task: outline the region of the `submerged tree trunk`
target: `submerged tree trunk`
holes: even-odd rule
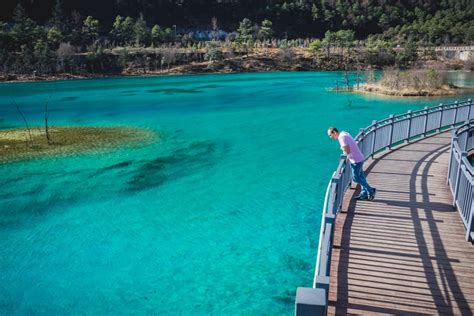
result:
[[[17,103],[13,100],[12,100],[17,110],[21,116],[24,122],[28,132],[29,137],[29,141],[27,137],[27,144],[31,146],[33,145],[33,141],[32,137],[31,130],[25,116],[24,115],[20,109]]]
[[[48,145],[51,145],[52,143],[51,138],[49,132],[48,118],[49,118],[48,106],[51,96],[51,94],[45,104],[45,132],[47,140]]]

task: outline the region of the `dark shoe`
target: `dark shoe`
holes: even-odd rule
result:
[[[369,200],[370,196],[369,196],[365,194],[361,194],[353,198],[355,200]]]
[[[374,200],[376,193],[376,188],[373,188],[372,194],[371,192],[368,199],[371,201]]]

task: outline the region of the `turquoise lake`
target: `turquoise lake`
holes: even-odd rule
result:
[[[327,91],[344,76],[338,72],[304,72],[154,77],[135,77],[49,82],[0,84],[0,129],[23,127],[22,120],[11,101],[17,102],[31,125],[43,125],[43,107],[50,94],[50,124],[82,126],[127,126],[144,128],[160,135],[150,143],[117,148],[106,152],[92,152],[0,164],[0,315],[102,315],[106,314],[207,315],[293,315],[295,287],[312,285],[325,187],[337,163],[340,152],[338,144],[327,137],[326,128],[332,125],[356,135],[359,128],[389,115],[447,102],[472,98],[473,94],[444,98],[389,98]],[[459,84],[474,85],[474,75],[470,73],[449,73],[450,77]]]

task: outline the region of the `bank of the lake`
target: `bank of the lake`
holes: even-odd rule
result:
[[[367,52],[354,50],[351,54],[342,55],[334,53],[328,56],[322,52],[316,54],[302,48],[290,48],[282,49],[269,48],[265,49],[255,49],[246,53],[242,51],[234,54],[230,57],[223,57],[212,61],[204,60],[205,51],[199,52],[200,58],[196,58],[192,53],[190,57],[181,57],[179,63],[158,65],[160,55],[148,50],[134,52],[135,59],[123,65],[118,65],[118,60],[120,56],[119,50],[113,53],[109,52],[106,59],[112,64],[88,71],[83,70],[72,72],[57,72],[49,74],[33,73],[28,74],[8,73],[0,73],[0,82],[21,82],[78,79],[104,78],[122,76],[146,76],[200,74],[228,74],[239,73],[305,71],[357,71],[383,68],[390,65],[375,63],[367,60]],[[419,58],[411,67],[437,69],[442,71],[455,70],[472,71],[473,62],[463,61],[456,59],[441,59],[434,57]],[[84,59],[85,55],[81,54],[78,58]],[[182,51],[181,55],[190,55]],[[222,51],[221,55],[228,54]]]
[[[358,87],[353,88],[354,93],[355,92],[373,94],[384,96],[407,97],[433,97],[452,96],[456,95],[460,96],[474,92],[474,87],[459,87],[454,85],[448,84],[442,86],[437,88],[428,89],[422,88],[408,88],[398,89],[398,90],[385,87],[379,84],[363,84]]]

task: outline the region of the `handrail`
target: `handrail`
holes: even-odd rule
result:
[[[315,273],[313,284],[313,288],[317,287],[316,286],[316,277],[319,273],[319,268],[321,249],[322,251],[322,242],[325,225],[325,217],[323,216],[321,220],[320,236],[319,239],[318,250],[316,262]],[[325,196],[323,209],[327,209],[327,203],[330,189],[331,185],[331,179],[327,187]],[[333,175],[334,176],[335,172]]]
[[[474,102],[469,99],[462,102],[456,102],[449,104],[443,104],[414,111],[410,111],[396,115],[391,115],[385,119],[373,122],[365,128],[360,130],[355,138],[361,151],[366,159],[380,152],[400,145],[419,137],[423,138],[430,134],[453,128],[474,117]],[[326,311],[329,287],[330,268],[335,219],[342,206],[344,194],[351,182],[349,171],[349,165],[346,156],[342,155],[327,187],[322,214],[320,236],[313,283],[313,288],[325,290],[324,300],[326,304],[322,310]],[[472,168],[463,165],[462,172],[471,172]],[[295,312],[298,316],[298,307]],[[450,162],[449,171],[452,167]],[[465,128],[463,124],[460,128]],[[469,201],[473,201],[472,196]]]
[[[474,120],[470,120],[453,131],[451,146],[451,151],[448,170],[447,182],[453,196],[453,204],[458,210],[466,231],[465,236],[465,240],[473,242],[474,239],[474,169],[467,158],[467,153],[474,148]]]

